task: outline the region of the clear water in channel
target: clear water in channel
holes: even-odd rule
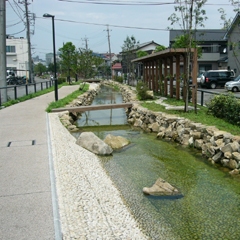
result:
[[[151,239],[202,239],[233,240],[240,239],[240,182],[238,178],[233,178],[226,172],[211,165],[201,157],[200,153],[191,148],[184,148],[176,144],[166,142],[156,139],[156,134],[147,134],[138,129],[133,129],[129,126],[113,126],[83,127],[80,131],[92,131],[103,140],[108,133],[118,136],[123,136],[131,141],[130,145],[119,151],[115,151],[112,156],[100,158],[102,164],[107,173],[121,193],[124,201],[139,223],[146,234]],[[177,197],[153,197],[144,195],[142,192],[143,187],[150,187],[160,177],[164,179],[179,189],[183,196]],[[73,134],[77,137],[78,133]]]

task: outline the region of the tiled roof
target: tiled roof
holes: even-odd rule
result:
[[[200,42],[202,41],[206,42],[211,41],[226,41],[224,38],[224,36],[226,32],[226,30],[222,29],[199,29],[198,31],[197,29],[193,36],[195,37],[196,41]],[[170,30],[170,38],[169,36],[170,42],[174,41],[175,38],[184,34],[183,30]]]
[[[112,67],[113,70],[121,70],[122,68],[122,67],[121,63],[115,63]]]

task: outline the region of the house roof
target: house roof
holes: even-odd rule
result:
[[[122,67],[121,63],[115,63],[112,67],[113,70],[121,70],[122,68]]]
[[[140,49],[149,45],[154,44],[158,46],[161,45],[157,43],[152,40],[152,41],[147,42],[138,44],[136,49]]]
[[[154,46],[159,46],[161,45],[157,43],[152,40],[153,41],[146,42],[144,43],[140,43],[135,46],[133,50],[136,51],[137,51],[152,44],[156,45]],[[121,53],[123,53],[122,51]]]
[[[222,29],[198,29],[200,30],[196,30],[195,36],[195,40],[199,42],[204,41],[204,42],[220,41],[226,41],[224,38],[224,36],[226,32],[226,30]],[[170,42],[174,42],[174,39],[179,36],[183,35],[183,33],[184,31],[180,29],[181,30],[170,30],[170,37],[169,35]]]
[[[238,12],[232,22],[228,30],[227,31],[225,30],[224,40],[225,39],[227,39],[228,35],[231,34],[232,31],[236,25],[237,23],[239,26],[240,20],[240,12]]]
[[[184,48],[169,48],[159,52],[153,53],[149,55],[142,57],[131,60],[131,62],[142,62],[156,60],[161,58],[165,58],[178,55],[182,55],[187,53],[188,49]],[[193,52],[196,50],[193,48],[191,48],[191,52]]]

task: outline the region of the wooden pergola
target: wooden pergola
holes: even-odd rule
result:
[[[170,97],[174,97],[174,87],[176,90],[176,99],[180,99],[180,62],[183,66],[183,76],[187,76],[187,53],[188,49],[184,48],[176,48],[172,49],[170,48],[156,53],[132,60],[132,62],[141,62],[143,65],[143,81],[148,84],[149,89],[154,91],[155,93],[159,92],[163,93],[166,97],[169,93]],[[195,48],[191,48],[191,52],[193,57],[191,62],[192,68],[191,74],[192,80],[192,102],[195,102],[197,87],[197,74],[198,70],[197,57],[197,51]],[[176,80],[175,87],[174,84],[174,76]]]

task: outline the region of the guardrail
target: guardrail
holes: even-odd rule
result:
[[[3,102],[4,103],[2,100],[2,93],[1,95],[2,90],[3,90],[7,89],[7,95],[8,99],[15,100],[20,97],[29,95],[31,93],[35,93],[42,90],[50,88],[54,84],[52,80],[47,80],[47,81],[32,83],[25,84],[19,85],[12,85],[0,88],[0,105],[1,107]],[[11,91],[12,89],[12,93]]]
[[[203,106],[204,106],[204,94],[220,95],[227,95],[227,93],[212,92],[207,90],[197,89],[198,90],[196,91],[201,93],[200,101],[200,105]],[[235,97],[239,99],[240,99],[240,97],[236,96]]]

